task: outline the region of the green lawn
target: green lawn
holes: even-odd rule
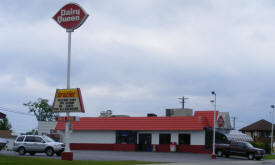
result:
[[[55,159],[47,158],[42,158],[24,157],[8,156],[0,155],[0,165],[128,165],[143,164],[147,164],[160,163],[158,162],[152,162],[134,161],[82,161],[78,160],[70,161],[64,161]]]
[[[275,159],[275,155],[272,155],[268,154],[266,155],[265,155],[264,159],[266,160]]]

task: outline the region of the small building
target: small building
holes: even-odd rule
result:
[[[16,139],[16,136],[14,136],[10,133],[13,133],[9,130],[0,130],[0,139],[1,137],[3,141],[4,138],[7,142],[6,147],[7,150],[12,150],[14,140]]]
[[[246,134],[252,137],[254,141],[259,142],[270,142],[271,132],[272,127],[272,123],[267,121],[263,119],[258,121],[257,121],[247,126],[240,129],[241,132]],[[275,129],[275,125],[273,128],[273,132]]]
[[[55,121],[38,121],[38,135],[45,135],[49,134],[56,133],[55,126],[56,128],[57,122]]]
[[[165,152],[170,151],[170,143],[176,144],[177,152],[209,153],[211,152],[212,144],[212,132],[214,115],[214,111],[197,111],[193,114],[188,111],[188,113],[180,113],[186,116],[178,116],[176,115],[172,116],[158,117],[154,115],[148,115],[151,117],[81,117],[79,122],[71,122],[70,147],[73,150],[109,150],[132,151],[154,151]],[[221,112],[216,111],[217,120],[216,127],[220,136],[216,135],[218,141],[225,142],[226,137],[223,133],[228,132],[231,128],[229,113]],[[62,136],[64,138],[65,122],[58,122],[56,129]]]

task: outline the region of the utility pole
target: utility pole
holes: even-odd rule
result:
[[[274,127],[273,123],[274,125],[274,110],[275,106],[273,105],[271,105],[272,111],[272,118],[271,131],[271,155],[273,152],[273,137],[274,135],[273,134],[274,130],[273,125]]]
[[[238,118],[234,116],[233,118],[232,116],[233,122],[233,128],[235,131],[235,122],[237,118],[238,120]]]
[[[184,103],[186,103],[185,100],[190,99],[183,96],[182,98],[177,98],[180,99],[180,103],[182,103],[182,109],[184,109]]]

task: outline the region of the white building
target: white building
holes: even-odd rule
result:
[[[170,145],[175,143],[178,152],[210,153],[211,145],[212,144],[211,137],[212,137],[211,130],[213,126],[213,121],[214,111],[196,111],[194,115],[165,117],[88,117],[83,117],[77,122],[71,122],[72,126],[70,137],[70,146],[72,150],[111,150],[134,151],[138,150],[140,151],[149,150],[164,152],[170,151]],[[219,113],[217,110],[217,119],[216,128],[223,130],[231,129],[229,114],[223,113]],[[62,135],[64,135],[65,123],[60,121],[56,126],[56,130]]]

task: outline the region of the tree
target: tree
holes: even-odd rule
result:
[[[33,129],[30,131],[25,133],[21,133],[21,135],[38,135],[38,130],[34,129]]]
[[[54,121],[56,116],[53,112],[52,113],[51,107],[48,103],[48,100],[46,99],[38,98],[37,101],[31,102],[30,100],[28,103],[24,103],[23,105],[28,107],[30,113],[34,113],[38,121]]]
[[[0,130],[11,130],[12,127],[7,118],[2,118],[4,119],[0,119]]]

